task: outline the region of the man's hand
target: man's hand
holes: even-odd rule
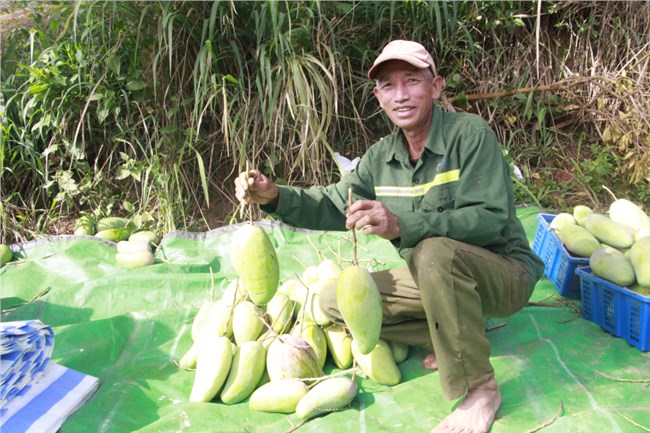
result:
[[[375,234],[386,239],[391,240],[399,237],[401,233],[398,220],[395,214],[390,211],[381,201],[362,200],[358,200],[348,208],[347,213],[346,227],[350,229],[354,228],[363,230],[363,234]]]
[[[235,194],[237,199],[241,202],[247,203],[251,202],[263,205],[270,204],[277,205],[279,194],[279,188],[270,179],[257,170],[251,170],[248,172],[242,172],[235,180]]]

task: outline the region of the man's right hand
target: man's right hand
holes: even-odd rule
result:
[[[241,202],[247,203],[251,202],[263,205],[269,204],[273,205],[277,205],[279,194],[279,188],[270,179],[257,170],[252,170],[240,173],[235,180],[235,188],[236,198]]]

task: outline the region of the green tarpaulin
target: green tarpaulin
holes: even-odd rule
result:
[[[115,245],[95,238],[68,236],[52,237],[14,246],[16,260],[0,269],[0,291],[4,321],[38,319],[52,326],[56,337],[52,361],[100,378],[101,386],[91,400],[68,419],[60,430],[65,433],[182,432],[289,432],[298,422],[294,415],[252,413],[245,402],[229,406],[218,402],[191,404],[188,400],[195,373],[178,368],[177,362],[191,344],[190,327],[201,301],[219,296],[235,276],[228,257],[228,246],[236,225],[204,233],[172,232],[163,238],[156,254],[156,264],[140,269],[124,269],[115,264]],[[545,279],[536,286],[531,305],[508,319],[488,319],[493,361],[504,400],[491,431],[495,433],[536,431],[551,432],[650,432],[650,352],[644,353],[579,315],[580,300],[561,298],[550,281]],[[399,386],[385,387],[358,376],[359,393],[350,408],[313,419],[299,428],[299,432],[427,432],[453,409],[455,403],[443,400],[437,373],[421,368],[425,351],[412,347],[408,359],[400,365],[403,379]],[[261,222],[276,245],[283,280],[302,273],[305,267],[329,258],[344,264],[354,256],[350,233],[298,231],[274,221]],[[359,235],[358,256],[362,264],[381,269],[404,264],[387,240]],[[536,209],[520,209],[520,215],[532,243],[537,226]],[[325,367],[326,373],[336,371],[330,360]]]

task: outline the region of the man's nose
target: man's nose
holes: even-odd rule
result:
[[[402,84],[397,84],[395,90],[395,100],[400,101],[401,101],[405,100],[409,98],[408,87]]]

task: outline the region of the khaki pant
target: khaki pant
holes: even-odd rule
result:
[[[438,237],[423,240],[416,246],[407,262],[409,267],[380,271],[373,274],[383,300],[383,319],[382,338],[401,342],[435,351],[444,396],[450,400],[462,397],[468,390],[486,382],[493,374],[493,367],[489,361],[490,347],[485,328],[485,317],[505,317],[517,312],[527,304],[535,284],[529,277],[522,264],[516,260],[495,254],[483,248],[446,238]],[[343,323],[336,305],[335,290],[320,292],[321,308],[336,322]]]

